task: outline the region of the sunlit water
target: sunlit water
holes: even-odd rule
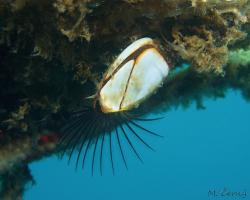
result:
[[[162,120],[151,122],[142,122],[144,126],[164,136],[163,140],[155,137],[146,136],[147,141],[156,149],[156,153],[151,151],[141,144],[135,145],[143,158],[144,164],[141,164],[134,154],[130,153],[126,149],[128,166],[128,171],[124,166],[121,159],[116,155],[115,160],[115,176],[111,173],[109,158],[105,159],[106,163],[103,176],[102,177],[97,169],[93,177],[90,172],[83,173],[81,169],[75,170],[74,160],[70,165],[67,165],[67,158],[61,160],[54,156],[32,164],[30,166],[32,174],[36,181],[36,185],[27,189],[24,200],[37,200],[74,199],[99,200],[103,199],[114,200],[135,200],[139,199],[148,200],[185,200],[190,199],[194,200],[215,199],[250,199],[250,175],[249,171],[250,167],[250,123],[249,119],[250,109],[250,104],[243,100],[239,92],[230,91],[224,99],[213,100],[209,99],[204,102],[206,110],[197,110],[195,104],[186,110],[180,109],[174,110],[162,114],[166,117]],[[225,188],[227,191],[236,192],[241,192],[243,196],[216,196],[212,195],[211,191],[221,191]],[[152,115],[148,117],[156,117]]]

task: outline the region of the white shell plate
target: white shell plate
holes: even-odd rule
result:
[[[111,66],[104,78],[108,80],[101,88],[99,95],[99,100],[102,111],[107,113],[110,112],[117,112],[131,109],[135,107],[140,104],[143,100],[152,94],[162,83],[168,74],[169,68],[168,64],[166,62],[155,46],[152,39],[148,38],[143,38],[136,41],[130,45],[122,52]],[[135,54],[135,57],[133,57],[121,66],[120,65],[127,57],[133,55],[133,53],[141,50],[139,55]],[[142,49],[147,46],[149,48]],[[111,76],[112,72],[113,74],[112,78]]]

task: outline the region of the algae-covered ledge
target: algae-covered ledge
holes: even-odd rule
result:
[[[148,101],[143,106],[151,106],[157,110],[162,105],[166,110],[176,106],[188,106],[191,102],[196,101],[199,108],[203,108],[202,101],[203,97],[223,97],[228,88],[235,88],[241,90],[244,97],[250,100],[250,65],[250,39],[248,34],[250,29],[250,0],[244,0],[143,0],[120,0],[116,1],[100,0],[0,0],[0,83],[1,87],[0,96],[0,173],[5,184],[4,190],[8,191],[8,177],[13,175],[10,171],[19,169],[25,172],[29,171],[20,166],[26,166],[30,162],[50,154],[56,147],[57,136],[56,131],[61,125],[63,115],[71,110],[84,104],[84,97],[91,95],[96,91],[95,82],[99,81],[102,74],[125,46],[139,38],[147,36],[156,40],[169,63],[173,66],[178,66],[185,61],[192,66],[167,82],[168,86],[161,89],[161,103],[156,98]],[[5,192],[3,195],[21,195],[24,190],[21,186],[11,192]],[[19,181],[20,185],[27,181]]]

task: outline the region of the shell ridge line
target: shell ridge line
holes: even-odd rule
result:
[[[136,53],[137,58],[136,56],[135,61],[133,65],[133,66],[129,75],[128,82],[127,80],[125,91],[122,98],[119,108],[120,110],[122,107],[123,102],[124,104],[124,99],[125,99],[129,84],[129,83],[131,79],[132,74],[134,70],[135,66],[138,62],[140,62],[141,57],[142,57],[150,50],[154,50],[158,55],[162,56],[157,50],[154,46],[149,45],[145,45],[145,48],[142,49],[138,54],[138,56]],[[163,72],[159,69],[158,68],[158,66],[156,66],[157,70],[158,70],[162,73]],[[139,49],[138,50],[139,52]]]
[[[105,80],[104,80],[100,89],[101,90],[108,81],[113,77],[116,72],[117,74],[117,71],[119,71],[121,67],[125,65],[125,64],[131,60],[132,60],[136,57],[137,58],[139,54],[147,49],[154,48],[155,48],[155,46],[151,44],[147,45],[145,45],[140,48],[136,50],[132,53],[119,65],[118,66],[108,77],[105,77]]]
[[[125,90],[122,97],[119,107],[120,111],[122,106],[122,105],[126,95],[128,87],[131,77],[132,74],[136,63],[136,58],[134,62],[131,70],[126,84]]]
[[[112,75],[112,71],[118,67],[116,66],[119,66],[128,56],[132,54],[143,46],[146,45],[153,45],[154,43],[152,39],[147,37],[143,38],[142,38],[136,41],[131,44],[121,52],[121,53],[117,58],[112,64],[111,67],[111,71],[108,70],[108,73],[109,71]]]
[[[148,50],[153,49],[155,49],[155,46],[151,45],[145,45],[141,47],[141,50],[140,48],[138,49],[129,56],[128,58],[133,56],[135,60],[132,68],[127,81],[125,91],[122,98],[122,99],[119,107],[120,111],[123,103],[128,89],[129,83],[131,79],[132,74],[136,64],[138,63],[138,61],[142,55],[143,56]],[[157,50],[156,51],[157,53]]]

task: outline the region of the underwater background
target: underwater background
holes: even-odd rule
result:
[[[250,199],[250,150],[249,124],[250,103],[250,0],[82,0],[0,0],[0,200],[77,199],[177,199]],[[116,114],[102,113],[99,96],[102,84],[106,84],[105,75],[121,52],[132,43],[146,37],[152,38],[154,48],[164,58],[170,69],[169,74],[161,85],[146,99],[129,111]],[[113,140],[112,155],[108,150],[108,141],[103,151],[103,172],[101,176],[98,162],[94,163],[90,152],[85,160],[81,157],[80,162],[86,161],[84,171],[80,167],[76,170],[77,151],[80,147],[80,141],[71,133],[76,133],[87,138],[84,144],[90,144],[89,152],[95,151],[94,139],[109,135],[111,129],[114,139],[116,127],[122,135],[122,125],[132,144],[121,137],[121,143],[126,160],[125,165],[118,140]],[[146,51],[142,45],[135,54],[131,53],[127,58],[136,59]],[[80,134],[77,129],[78,122],[87,129]],[[70,122],[75,119],[81,119],[75,124]],[[100,159],[99,154],[92,154],[96,159]],[[151,131],[162,136],[158,138]],[[133,122],[138,123],[141,127],[135,126]],[[78,149],[72,149],[75,143]],[[132,126],[134,133],[127,124]]]
[[[25,199],[29,200],[34,199],[91,199],[96,200],[104,198],[112,200],[119,199],[170,199],[174,200],[187,199],[201,200],[210,199],[250,199],[250,176],[249,172],[250,162],[250,154],[249,147],[250,141],[249,128],[249,119],[250,107],[248,103],[243,100],[239,92],[235,91],[229,91],[224,99],[218,100],[207,100],[204,102],[206,109],[198,112],[194,104],[185,110],[179,109],[163,114],[165,117],[162,121],[151,122],[145,126],[164,135],[164,139],[157,139],[152,142],[157,152],[144,151],[146,147],[142,146],[139,151],[143,152],[143,156],[144,164],[141,164],[136,157],[130,157],[128,162],[129,168],[127,172],[122,162],[117,162],[115,175],[112,174],[111,170],[101,177],[98,173],[92,177],[90,173],[83,173],[81,169],[76,172],[73,164],[68,167],[66,159],[62,161],[56,157],[48,158],[42,161],[31,164],[31,172],[37,182],[35,186],[25,192]],[[212,195],[215,189],[218,196]],[[236,192],[241,193],[232,195],[230,192]]]

